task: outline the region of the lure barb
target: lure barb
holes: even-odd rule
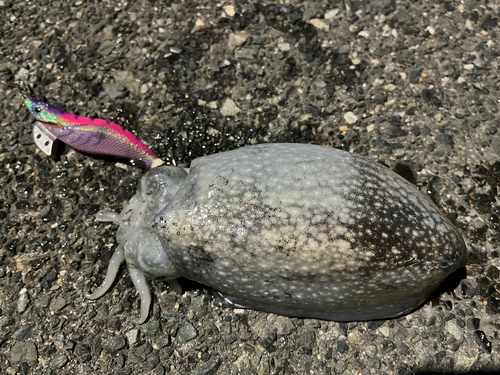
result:
[[[34,141],[41,150],[48,155],[52,154],[55,141],[59,140],[76,150],[91,154],[112,156],[130,160],[132,164],[152,168],[163,164],[162,160],[148,147],[134,135],[120,126],[112,122],[100,119],[88,118],[69,113],[42,101],[32,98],[26,98],[25,103],[30,112],[37,120],[33,130]]]

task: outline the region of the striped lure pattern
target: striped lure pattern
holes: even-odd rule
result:
[[[25,103],[30,112],[37,120],[37,125],[42,127],[55,138],[65,143],[76,150],[91,154],[113,156],[129,160],[132,164],[147,168],[152,168],[163,163],[155,153],[134,135],[120,126],[112,122],[100,119],[87,118],[66,112],[49,104],[33,98],[27,98]]]

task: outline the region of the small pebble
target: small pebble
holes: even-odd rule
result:
[[[75,348],[74,352],[78,359],[81,363],[85,363],[89,361],[91,358],[91,354],[88,345],[84,344],[77,344]]]
[[[242,48],[235,51],[234,54],[236,60],[252,60],[255,58],[256,54],[256,53],[253,49],[247,48]]]
[[[479,346],[482,346],[487,353],[491,353],[492,349],[492,344],[488,339],[485,333],[481,330],[477,330],[473,333],[475,333],[474,338],[476,342]]]
[[[67,303],[63,296],[59,296],[50,301],[50,311],[55,312],[57,312],[61,310],[65,307]]]
[[[120,303],[116,305],[111,309],[110,315],[117,315],[121,314],[124,310],[123,305]]]
[[[250,36],[249,32],[243,31],[239,31],[241,32],[231,33],[229,36],[229,38],[227,46],[229,50],[233,50],[237,47],[243,45]]]
[[[68,362],[68,358],[67,356],[63,354],[64,355],[59,355],[54,358],[52,362],[53,362],[53,365],[56,369],[60,369],[64,367]]]
[[[278,44],[278,48],[281,50],[279,51],[286,52],[290,50],[290,44],[288,43],[282,43]]]
[[[197,337],[198,333],[195,328],[190,322],[186,322],[183,326],[180,327],[176,337],[179,342],[187,342],[192,340]]]
[[[357,330],[354,330],[348,333],[348,338],[349,342],[357,346],[362,346],[364,343],[364,341],[361,335]]]
[[[342,374],[346,369],[347,367],[346,363],[342,360],[339,360],[335,365],[335,370],[338,374]]]
[[[194,32],[208,28],[208,26],[205,22],[205,18],[203,16],[202,18],[198,18],[195,23],[195,25],[192,30],[192,32]]]
[[[374,345],[368,345],[365,349],[366,354],[371,358],[375,357],[375,356],[377,353],[377,347]]]
[[[73,350],[73,349],[75,346],[75,342],[74,342],[70,340],[68,340],[65,345],[64,348],[65,350],[69,350],[69,351]]]
[[[139,330],[135,329],[133,329],[125,333],[125,335],[129,344],[130,345],[131,345],[135,344],[138,340],[139,334]]]
[[[176,54],[180,54],[183,50],[183,47],[178,45],[172,45],[171,47],[170,45],[169,51]]]
[[[327,11],[324,16],[325,19],[331,19],[335,18],[340,11],[340,9],[332,9],[334,10]]]
[[[36,362],[38,359],[38,351],[35,343],[27,341],[15,341],[10,350],[10,360],[15,363],[18,362]]]
[[[6,316],[2,316],[1,318],[0,316],[0,328],[3,327],[8,326],[13,323],[13,321],[10,317]]]
[[[394,86],[396,85],[391,84],[387,84],[389,85],[384,86],[384,91],[390,92],[394,91],[396,87]]]
[[[146,369],[151,371],[152,370],[156,367],[159,362],[159,358],[158,357],[154,357],[154,358],[144,363],[144,366]]]
[[[120,335],[113,337],[110,338],[110,339],[103,341],[102,346],[103,348],[112,353],[120,350],[126,347],[126,341],[124,337]]]
[[[357,122],[358,121],[358,117],[352,112],[350,111],[346,113],[345,112],[344,117],[345,121],[349,124],[353,124]]]
[[[224,116],[233,116],[239,113],[241,111],[231,99],[226,99],[220,110],[221,114]]]
[[[28,297],[27,293],[22,293],[18,300],[17,307],[17,309],[19,313],[23,313],[26,309],[28,305],[29,301],[29,297]]]
[[[236,12],[234,6],[230,5],[227,5],[223,7],[223,8],[228,17],[234,17],[234,16]]]
[[[320,19],[312,19],[308,21],[307,22],[311,24],[315,27],[320,30],[327,31],[329,30],[329,25],[322,20]]]
[[[390,333],[390,330],[388,326],[383,326],[378,329],[381,334],[386,337],[389,337]]]

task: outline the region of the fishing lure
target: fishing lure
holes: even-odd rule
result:
[[[33,132],[35,142],[40,149],[48,155],[52,154],[54,141],[59,140],[76,150],[89,154],[114,156],[129,160],[132,164],[145,167],[149,169],[163,164],[162,160],[148,147],[130,132],[112,122],[100,119],[88,118],[69,113],[42,101],[32,98],[26,98],[25,103],[31,114],[37,119]]]

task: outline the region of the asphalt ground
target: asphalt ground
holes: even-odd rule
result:
[[[0,331],[0,373],[5,374],[389,374],[478,372],[488,373],[500,368],[499,199],[500,169],[498,121],[499,83],[498,1],[347,1],[225,2],[15,1],[0,0]],[[162,280],[152,281],[153,305],[147,323],[135,325],[140,302],[124,266],[112,290],[94,303],[82,297],[86,287],[100,285],[115,245],[116,226],[95,222],[95,213],[102,208],[119,211],[134,192],[142,170],[100,158],[93,158],[63,147],[56,158],[48,158],[35,147],[31,136],[33,121],[15,84],[20,80],[32,86],[36,97],[73,113],[115,121],[136,134],[168,163],[185,164],[197,157],[258,143],[281,142],[311,143],[340,148],[367,157],[401,171],[415,171],[415,184],[442,208],[462,232],[469,251],[468,266],[446,288],[418,310],[406,316],[384,321],[343,323],[286,317],[249,310],[219,308],[206,287],[184,282],[185,292],[179,295]]]

